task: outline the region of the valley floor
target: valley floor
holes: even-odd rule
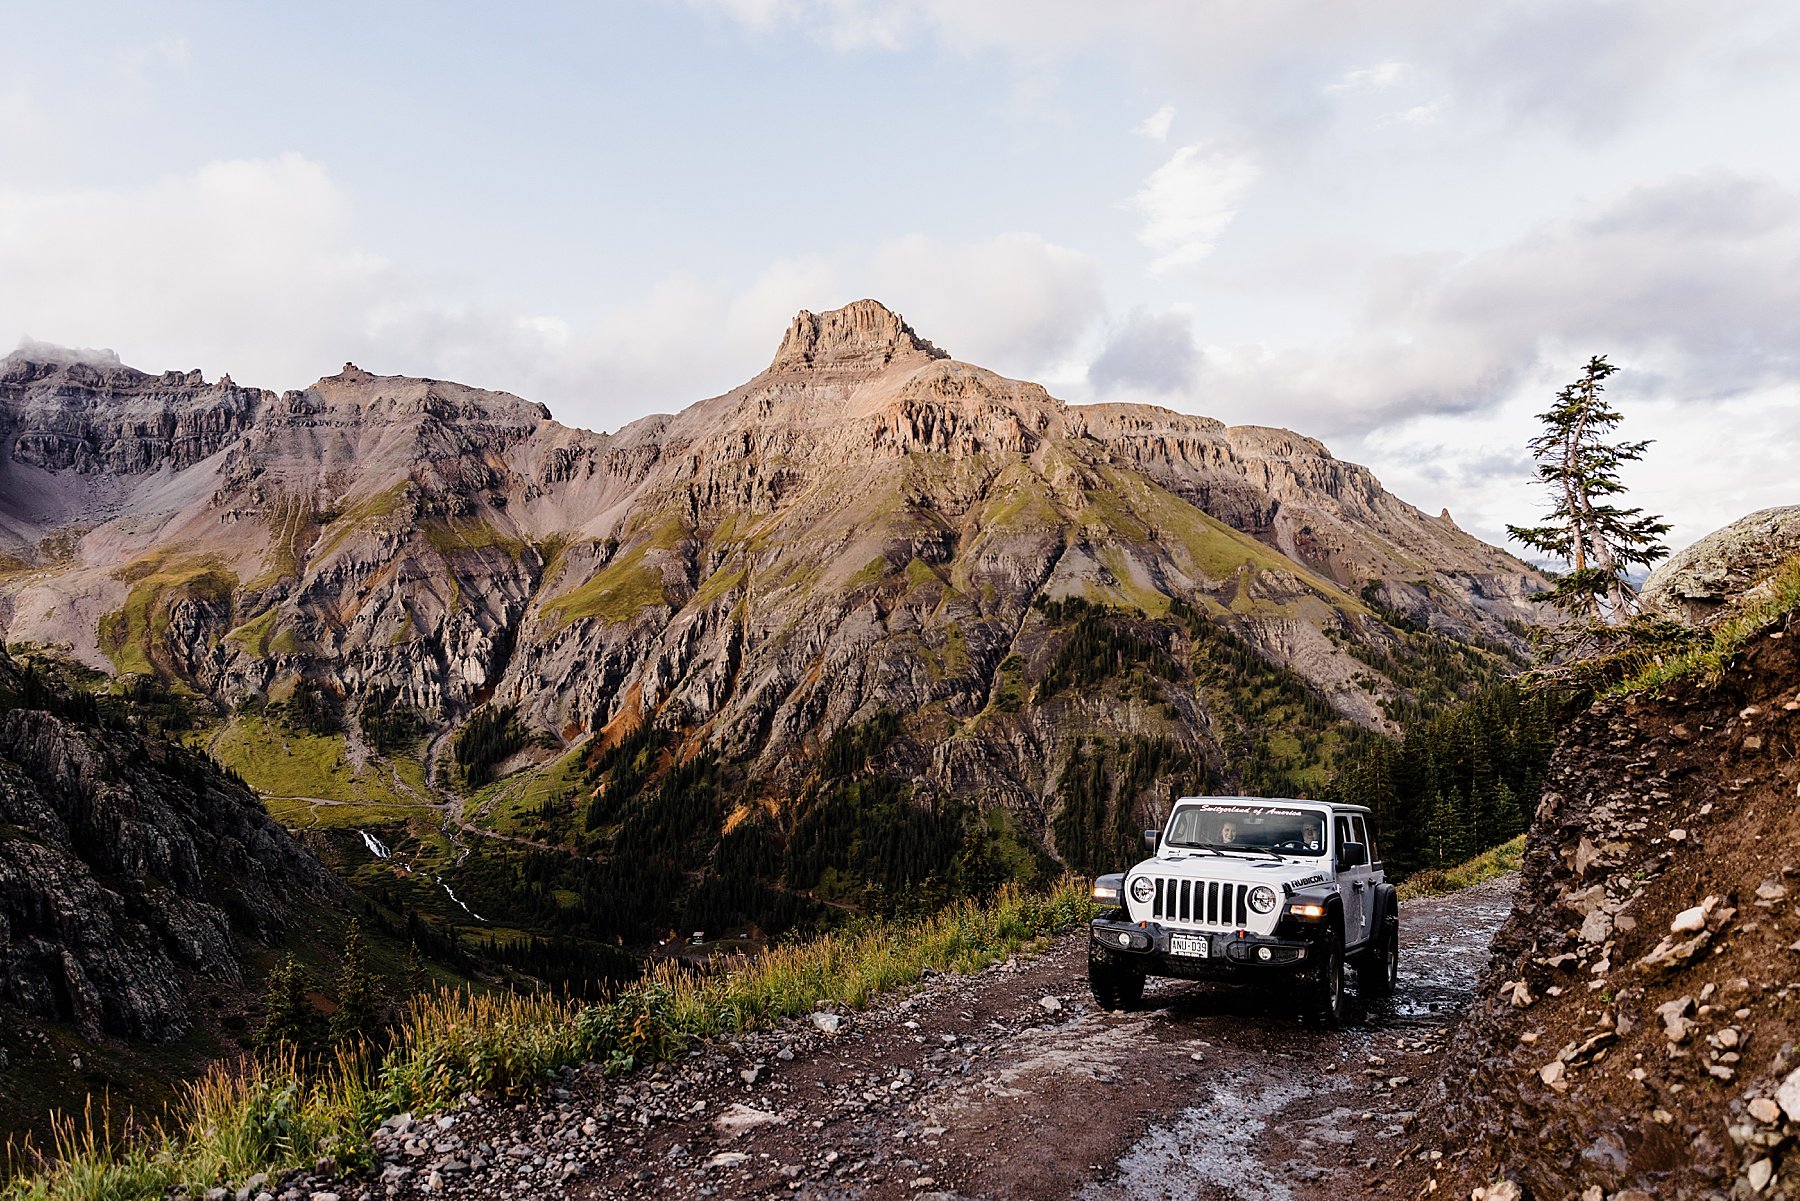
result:
[[[1085,985],[1085,931],[1061,937],[1045,953],[965,977],[937,976],[912,993],[855,1014],[826,1015],[702,1050],[683,1062],[610,1081],[593,1068],[571,1074],[544,1100],[521,1105],[489,1099],[444,1118],[381,1134],[384,1169],[374,1181],[294,1180],[299,1197],[327,1188],[352,1201],[357,1197],[798,1198],[808,1201],[896,1198],[1120,1201],[1162,1198],[1349,1201],[1407,1195],[1422,1174],[1408,1119],[1487,957],[1488,940],[1510,909],[1513,876],[1454,894],[1409,902],[1403,909],[1402,985],[1395,999],[1361,1010],[1348,1030],[1324,1033],[1256,994],[1174,981],[1152,982],[1143,1011],[1121,1015],[1096,1010]]]

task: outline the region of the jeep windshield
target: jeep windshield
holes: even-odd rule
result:
[[[1298,808],[1272,808],[1222,804],[1183,806],[1173,815],[1164,844],[1172,847],[1242,853],[1316,857],[1325,854],[1325,815],[1317,810]]]

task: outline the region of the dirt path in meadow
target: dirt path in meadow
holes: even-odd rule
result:
[[[592,1069],[570,1073],[546,1099],[523,1105],[493,1100],[382,1137],[383,1168],[370,1179],[331,1184],[344,1197],[426,1196],[619,1198],[790,1197],[818,1201],[900,1198],[1140,1201],[1147,1198],[1353,1201],[1389,1197],[1403,1159],[1421,1154],[1408,1132],[1414,1104],[1486,958],[1486,944],[1510,907],[1511,878],[1403,907],[1402,987],[1392,1000],[1358,1008],[1351,1027],[1336,1033],[1313,1029],[1291,1008],[1249,991],[1174,981],[1152,982],[1141,1011],[1114,1015],[1095,1008],[1086,987],[1084,930],[1060,937],[1044,953],[967,976],[934,976],[912,993],[856,1013],[824,1015],[700,1050],[682,1062],[611,1081]],[[324,1182],[295,1181],[303,1198]]]

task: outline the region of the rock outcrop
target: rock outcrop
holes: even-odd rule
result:
[[[1430,1171],[1439,1195],[1466,1196],[1503,1178],[1519,1183],[1530,1198],[1706,1198],[1800,1196],[1800,1174],[1789,1153],[1800,1127],[1800,989],[1793,970],[1800,944],[1800,763],[1800,621],[1790,611],[1751,635],[1715,686],[1697,677],[1648,695],[1603,699],[1571,723],[1559,747],[1528,840],[1514,913],[1495,941],[1493,965],[1455,1043],[1424,1133],[1447,1153]],[[1706,602],[1697,618],[1754,590],[1782,555],[1765,542],[1745,543],[1745,528],[1777,529],[1761,513],[1702,543],[1713,548],[1660,575],[1670,595]]]
[[[291,906],[298,897],[327,898],[334,888],[324,868],[268,815],[259,799],[203,757],[167,742],[20,704],[22,676],[0,650],[0,1009],[37,1021],[69,1023],[91,1041],[113,1037],[167,1044],[184,1036],[195,1021],[189,996],[194,979],[241,985],[243,944],[278,944],[291,925]]]
[[[949,356],[919,336],[902,318],[874,300],[860,300],[840,309],[819,315],[803,309],[792,321],[769,368],[773,372],[830,367],[853,370],[885,367],[897,360],[941,359]]]
[[[1648,577],[1638,599],[1642,613],[1692,625],[1711,625],[1737,608],[1756,599],[1758,590],[1784,560],[1800,553],[1800,505],[1769,508],[1748,515],[1672,555]]]

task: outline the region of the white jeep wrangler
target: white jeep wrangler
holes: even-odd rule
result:
[[[1345,1020],[1344,966],[1352,964],[1363,994],[1387,994],[1396,986],[1399,935],[1397,898],[1376,855],[1370,812],[1364,807],[1300,800],[1229,797],[1185,797],[1176,802],[1164,829],[1143,832],[1151,857],[1124,873],[1097,878],[1092,893],[1103,909],[1090,925],[1089,978],[1095,1000],[1105,1009],[1129,1009],[1139,1004],[1147,975],[1257,983],[1274,989],[1297,990],[1308,1011],[1329,1026]]]

